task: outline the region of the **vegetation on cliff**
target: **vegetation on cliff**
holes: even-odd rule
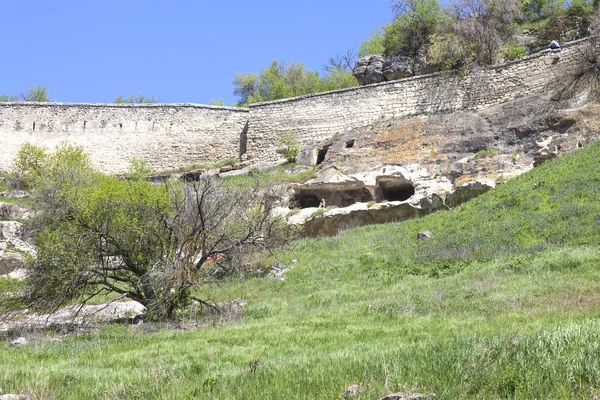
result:
[[[116,326],[55,342],[38,342],[22,348],[5,348],[0,354],[0,380],[4,391],[36,393],[40,398],[234,398],[247,399],[304,398],[337,399],[348,385],[361,383],[363,391],[359,398],[375,398],[391,391],[403,390],[436,393],[439,399],[470,398],[594,398],[600,391],[598,335],[600,260],[599,188],[600,174],[597,165],[600,148],[599,142],[547,163],[458,208],[413,221],[355,229],[335,238],[299,241],[284,251],[263,259],[264,269],[275,259],[293,267],[282,282],[249,275],[208,282],[194,291],[196,296],[225,302],[238,297],[248,301],[244,315],[193,331],[166,330],[143,335],[136,332],[144,328]],[[427,229],[434,235],[428,240],[417,240],[417,233]]]

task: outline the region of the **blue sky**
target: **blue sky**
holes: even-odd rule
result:
[[[257,71],[272,59],[304,62],[308,68],[320,70],[330,57],[356,47],[377,28],[390,20],[392,16],[388,0],[347,0],[261,1],[125,0],[30,0],[12,1],[4,0],[0,6],[3,37],[1,48],[2,60],[0,64],[0,94],[18,94],[37,84],[47,87],[53,101],[78,102],[113,102],[116,95],[130,96],[141,93],[161,98],[162,102],[184,102],[207,103],[214,98],[223,98],[228,105],[235,103],[231,83],[235,72]]]

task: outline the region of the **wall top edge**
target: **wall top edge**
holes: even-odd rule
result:
[[[311,98],[315,98],[335,94],[355,91],[359,91],[365,88],[370,88],[393,85],[402,82],[416,81],[439,76],[445,76],[449,77],[462,75],[459,71],[450,70],[452,71],[441,71],[428,74],[413,76],[396,80],[388,81],[366,85],[324,92],[310,94],[284,99],[255,103],[248,106],[252,109],[267,106],[298,101]],[[494,71],[518,64],[550,54],[556,54],[552,49],[545,49],[516,60],[490,66],[484,69],[473,71],[468,74],[487,71]],[[586,37],[569,42],[566,42],[561,45],[561,49],[572,47],[580,44],[589,41],[590,37]],[[561,52],[556,52],[558,55]]]
[[[193,108],[215,110],[223,110],[246,113],[250,112],[248,108],[235,107],[217,106],[192,103],[164,103],[142,104],[103,103],[81,103],[59,102],[0,102],[0,107],[37,107],[41,108],[46,107],[58,107],[105,108],[129,108],[133,109],[146,108]]]

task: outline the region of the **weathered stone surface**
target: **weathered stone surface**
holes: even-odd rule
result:
[[[216,161],[239,156],[244,151],[249,109],[185,104],[102,104],[50,103],[21,103],[1,103],[0,111],[0,169],[9,169],[15,155],[22,144],[28,141],[46,147],[53,148],[63,141],[82,146],[90,156],[94,166],[101,171],[119,173],[128,171],[131,160],[136,157],[143,158],[153,170],[163,170],[174,169],[187,164]]]
[[[222,172],[218,175],[221,177],[227,177],[238,176],[246,174],[253,170],[257,170],[262,171],[271,168],[275,166],[286,164],[286,160],[279,160],[272,162],[266,162],[251,164],[243,168],[236,170],[231,170],[226,172]]]
[[[19,250],[34,254],[35,250],[34,246],[30,242],[30,234],[26,228],[22,223],[14,221],[0,221],[0,241],[8,242],[14,246]]]
[[[0,202],[0,220],[11,220],[28,218],[30,216],[30,212],[25,208],[12,204],[8,203]]]
[[[317,145],[311,145],[302,148],[296,157],[296,163],[302,165],[314,165],[317,163],[318,155],[318,149]]]
[[[455,207],[476,197],[494,188],[495,188],[495,182],[488,180],[477,180],[472,182],[467,183],[460,186],[452,193],[446,197],[446,204],[450,207]]]
[[[16,270],[24,269],[25,265],[25,260],[23,255],[17,252],[12,251],[4,252],[0,251],[0,276],[9,274]]]
[[[384,76],[386,81],[390,81],[408,77],[412,76],[414,74],[413,65],[413,61],[410,57],[404,56],[387,57],[383,64],[382,72]]]
[[[364,127],[386,117],[403,117],[416,114],[450,112],[463,109],[480,110],[531,94],[543,91],[551,81],[565,79],[583,59],[581,49],[588,42],[584,40],[564,46],[559,61],[554,60],[549,51],[537,53],[515,62],[473,72],[464,76],[442,73],[415,76],[404,79],[326,93],[309,95],[297,98],[250,105],[251,114],[248,132],[248,157],[254,160],[273,160],[282,157],[276,152],[279,137],[286,132],[293,131],[297,133],[299,142],[303,144],[321,143],[355,128]],[[359,64],[355,72],[359,72],[364,68]],[[366,77],[366,66],[363,71]]]
[[[74,306],[61,309],[50,315],[32,315],[19,319],[6,322],[0,322],[0,331],[6,331],[10,329],[44,329],[50,327],[59,327],[67,325],[74,326],[80,326],[89,323],[104,323],[127,320],[132,321],[137,317],[142,316],[145,311],[145,307],[140,303],[133,301],[126,302],[115,302],[98,305]]]

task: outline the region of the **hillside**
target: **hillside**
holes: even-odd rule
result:
[[[600,171],[600,141],[547,163],[452,211],[440,212],[418,220],[355,229],[335,238],[301,240],[285,251],[261,262],[265,267],[276,260],[293,267],[282,280],[248,276],[205,285],[200,294],[219,302],[239,298],[247,302],[243,316],[235,313],[193,330],[147,325],[139,327],[109,326],[99,332],[65,337],[58,341],[38,341],[28,346],[15,348],[0,343],[0,386],[4,393],[32,392],[42,399],[226,398],[239,399],[336,399],[352,384],[362,384],[362,393],[353,398],[372,399],[394,391],[435,393],[438,399],[471,398],[596,398],[600,393],[599,303]],[[417,232],[431,231],[432,239],[417,240]],[[258,359],[254,374],[248,369]]]

